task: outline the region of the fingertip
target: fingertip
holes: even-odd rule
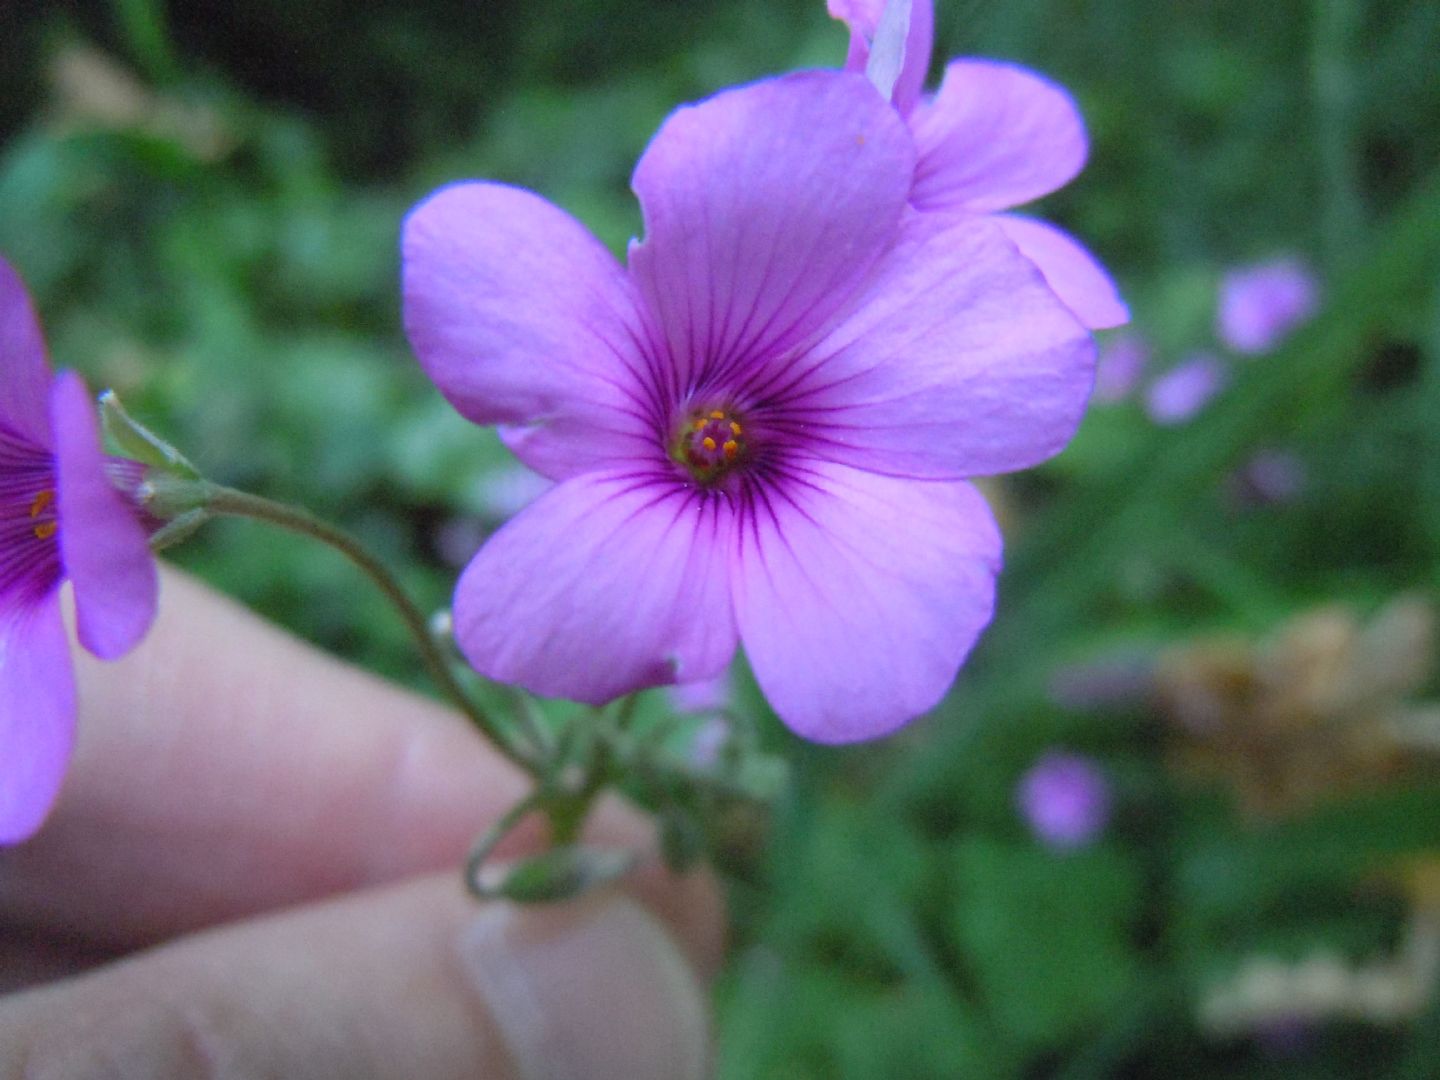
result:
[[[477,905],[461,889],[457,874],[420,879],[194,935],[82,976],[0,1001],[0,1075],[26,1068],[26,1075],[105,1076],[270,1075],[276,1076],[545,1078],[549,1080],[686,1080],[705,1076],[709,1053],[707,1012],[700,982],[668,928],[642,905],[615,890],[557,906]]]
[[[463,968],[502,1036],[518,1076],[525,1078],[588,1078],[592,1080],[697,1080],[705,1074],[708,1056],[707,1013],[697,975],[669,932],[645,908],[618,893],[607,893],[562,906],[524,908],[502,903],[484,909],[462,933],[459,947]]]

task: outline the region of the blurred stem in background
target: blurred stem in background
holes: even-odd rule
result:
[[[1432,295],[1425,329],[1426,345],[1424,365],[1420,377],[1420,408],[1423,415],[1432,418],[1432,422],[1423,426],[1424,442],[1421,469],[1421,489],[1425,497],[1421,500],[1420,511],[1424,516],[1433,559],[1429,583],[1432,588],[1440,591],[1440,424],[1433,421],[1440,416],[1440,287]]]
[[[1320,218],[1323,259],[1328,276],[1347,270],[1363,253],[1365,217],[1358,166],[1358,132],[1355,120],[1357,84],[1353,71],[1364,13],[1362,0],[1314,0],[1310,72],[1323,203]]]

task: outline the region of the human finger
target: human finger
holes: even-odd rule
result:
[[[434,876],[200,933],[90,973],[0,1001],[0,1075],[166,1079],[195,1076],[412,1077],[680,1080],[705,1074],[706,1014],[698,982],[675,938],[643,907],[614,891],[572,903],[528,908],[508,904],[474,905],[451,877]]]
[[[264,910],[448,866],[458,866],[476,835],[525,792],[528,781],[448,709],[310,648],[179,572],[164,572],[160,616],[143,646],[119,664],[78,661],[82,701],[79,743],[71,771],[50,821],[30,843],[0,851],[0,927],[34,942],[39,956],[53,940],[64,950],[121,951]],[[612,806],[600,813],[593,839],[632,846],[649,843],[647,826]],[[535,847],[540,838],[534,828],[522,831],[500,855]]]

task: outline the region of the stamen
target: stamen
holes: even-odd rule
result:
[[[29,516],[31,520],[37,519],[51,507],[54,501],[55,494],[53,489],[44,489],[37,494],[32,501],[29,508]],[[38,522],[33,527],[32,532],[36,539],[47,540],[53,537],[57,531],[58,523],[53,517],[49,520]]]
[[[751,449],[744,438],[742,424],[725,408],[714,408],[688,415],[678,429],[675,441],[670,446],[671,459],[685,468],[693,479],[706,486],[716,486],[735,470],[742,468],[750,458]]]

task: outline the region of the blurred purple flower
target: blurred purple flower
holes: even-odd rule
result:
[[[1198,353],[1188,357],[1155,379],[1145,391],[1145,409],[1152,420],[1157,424],[1168,426],[1185,423],[1199,413],[1228,382],[1228,374],[1221,360],[1212,354]]]
[[[34,834],[54,804],[73,745],[76,702],[70,650],[61,614],[59,592],[65,578],[73,582],[79,641],[99,658],[114,659],[129,651],[149,628],[156,606],[157,574],[138,512],[115,485],[132,489],[141,480],[141,465],[103,457],[94,407],[81,379],[71,372],[52,378],[40,329],[22,280],[0,259],[0,508],[0,844],[14,844]]]
[[[1092,401],[1103,403],[1113,403],[1126,398],[1136,387],[1150,360],[1150,348],[1143,338],[1134,333],[1123,332],[1109,338],[1100,348]]]
[[[950,60],[938,91],[928,98],[922,92],[933,45],[933,0],[826,0],[830,15],[847,23],[851,34],[845,69],[865,72],[911,127],[919,152],[910,202],[919,210],[991,214],[1022,253],[1041,271],[1050,286],[1088,328],[1099,329],[1126,324],[1130,315],[1107,272],[1074,237],[1034,218],[1000,213],[1056,191],[1080,173],[1088,153],[1088,139],[1080,113],[1067,91],[1040,74],[1015,64],[981,59]]]
[[[519,459],[557,483],[489,539],[460,578],[454,604],[458,644],[481,673],[544,694],[598,703],[646,686],[710,678],[724,669],[742,640],[759,683],[780,716],[802,736],[832,743],[878,737],[938,702],[991,614],[1001,543],[992,515],[967,478],[1026,467],[1057,453],[1075,431],[1093,375],[1093,341],[989,220],[913,213],[907,207],[916,151],[901,119],[860,75],[810,71],[735,89],[672,114],[652,141],[632,177],[647,227],[624,268],[575,220],[531,193],[493,183],[461,183],[438,192],[411,213],[404,228],[405,324],[420,363],[456,408],[475,423],[498,424]]]
[[[1258,451],[1232,476],[1231,489],[1235,498],[1241,503],[1253,506],[1284,504],[1293,501],[1303,492],[1307,478],[1304,464],[1296,453],[1287,449],[1271,448]]]
[[[1299,258],[1287,257],[1233,270],[1224,276],[1220,284],[1216,331],[1221,342],[1234,352],[1246,355],[1262,354],[1278,346],[1285,337],[1309,319],[1319,307],[1319,284],[1311,270]]]
[[[694,733],[689,750],[688,759],[693,766],[705,770],[713,769],[720,763],[723,755],[734,734],[731,719],[726,716],[717,714],[707,718]]]
[[[1094,841],[1108,823],[1112,807],[1112,795],[1109,783],[1098,765],[1086,756],[1058,750],[1046,752],[1022,777],[1017,790],[1018,809],[1037,838],[1051,847],[1068,850],[1085,846]]]
[[[733,682],[729,667],[710,678],[681,683],[668,688],[667,694],[672,708],[679,712],[693,714],[724,711],[729,707],[733,694]]]
[[[503,521],[513,517],[554,484],[549,479],[522,465],[512,462],[485,472],[479,479],[478,501],[484,514],[492,521]]]

